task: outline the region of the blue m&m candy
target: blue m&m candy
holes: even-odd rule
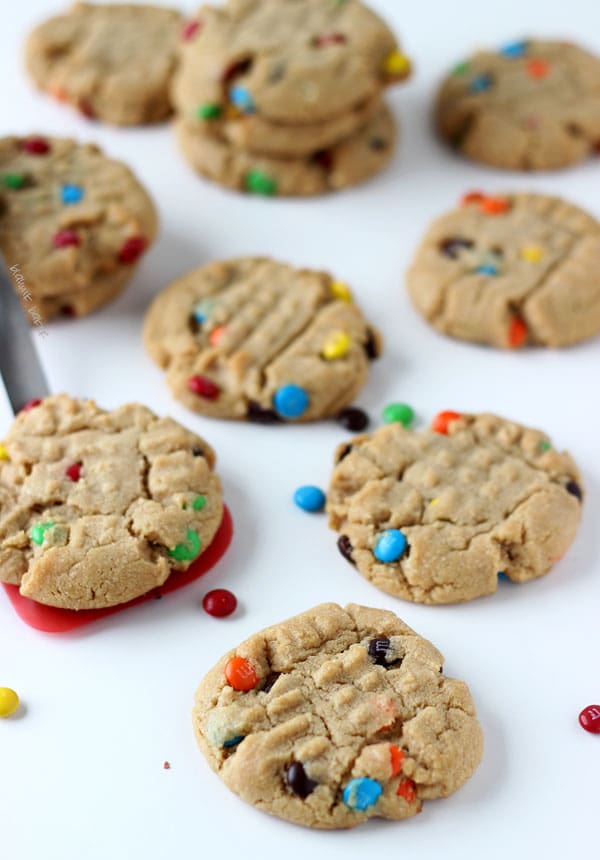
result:
[[[487,91],[492,85],[493,81],[492,76],[486,73],[475,76],[472,80],[469,88],[472,93],[481,93]]]
[[[382,793],[383,789],[379,782],[368,777],[359,777],[350,781],[345,787],[343,793],[343,801],[349,808],[360,811],[364,811],[375,804]]]
[[[403,554],[407,546],[407,539],[401,531],[396,529],[389,529],[382,533],[377,542],[374,552],[375,557],[380,561],[386,563],[396,562]]]
[[[488,264],[484,264],[475,269],[475,272],[479,274],[483,274],[487,275],[494,276],[498,274],[498,269],[496,266]]]
[[[84,191],[81,186],[74,184],[63,184],[61,190],[61,199],[63,203],[67,205],[71,204],[75,204],[81,201],[84,196]]]
[[[244,86],[235,85],[229,89],[229,97],[232,104],[241,112],[247,114],[252,114],[256,112],[256,106],[250,93]]]
[[[304,388],[294,384],[288,384],[278,389],[273,398],[273,404],[276,411],[280,416],[286,419],[297,419],[305,413],[309,405],[309,397]]]
[[[503,45],[500,49],[499,53],[505,57],[510,58],[519,58],[524,56],[527,52],[529,45],[528,41],[516,41]]]
[[[306,485],[298,488],[294,494],[294,502],[300,508],[308,512],[317,512],[322,511],[325,505],[326,498],[324,492],[318,487],[310,485]]]

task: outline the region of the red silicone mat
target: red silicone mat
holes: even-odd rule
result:
[[[20,595],[18,586],[2,584],[15,610],[21,619],[32,628],[49,633],[67,632],[87,625],[97,620],[123,611],[133,606],[156,599],[181,588],[194,581],[207,572],[220,560],[227,550],[231,542],[233,534],[233,520],[227,507],[225,505],[223,518],[215,536],[209,547],[185,572],[173,572],[162,586],[148,593],[123,604],[103,609],[77,611],[57,608],[43,605]]]

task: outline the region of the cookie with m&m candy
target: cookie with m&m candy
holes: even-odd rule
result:
[[[108,157],[94,144],[80,144],[73,140],[36,135],[0,138],[0,251],[11,264],[12,281],[28,319],[33,320],[34,311],[45,321],[57,315],[83,316],[114,298],[126,287],[143,255],[154,241],[157,231],[157,216],[152,199],[127,165]]]
[[[417,432],[405,428],[399,419],[337,448],[327,499],[330,526],[339,533],[338,548],[343,558],[377,588],[403,599],[426,604],[458,603],[496,592],[499,575],[519,584],[547,574],[574,540],[581,516],[583,490],[577,466],[568,453],[556,450],[544,433],[490,414],[467,414],[445,409],[432,420],[431,429]]]
[[[307,827],[326,829],[351,828],[373,817],[401,820],[417,814],[428,801],[450,795],[471,777],[482,756],[482,732],[467,684],[442,674],[443,657],[435,648],[391,612],[351,604],[344,608],[329,602],[256,633],[227,654],[206,674],[197,691],[193,711],[194,732],[202,753],[227,786],[243,800],[265,812]]]
[[[164,371],[174,396],[190,409],[212,417],[243,419],[260,424],[307,421],[333,416],[349,405],[367,381],[370,363],[381,351],[381,338],[354,303],[349,287],[324,272],[296,268],[267,258],[241,258],[206,265],[187,274],[160,292],[146,313],[144,339],[148,353]]]
[[[440,86],[435,107],[435,120],[439,134],[466,157],[498,167],[521,170],[544,170],[564,167],[597,153],[600,140],[600,58],[579,46],[571,43],[533,39],[518,39],[491,50],[479,51],[456,65]]]
[[[268,196],[318,194],[355,185],[380,171],[392,156],[396,134],[390,111],[384,106],[383,95],[389,85],[409,77],[410,64],[384,20],[358,0],[335,2],[319,0],[263,0],[259,3],[230,3],[219,9],[205,4],[194,19],[197,29],[194,37],[182,45],[180,61],[173,83],[173,98],[178,117],[177,128],[178,140],[185,157],[197,172],[235,190]]]
[[[535,193],[486,193],[473,190],[463,195],[458,206],[435,220],[421,241],[407,275],[407,287],[415,307],[437,330],[452,337],[508,349],[530,346],[564,347],[597,335],[600,331],[600,223],[585,211],[559,198]]]
[[[214,470],[215,454],[206,441],[169,418],[161,418],[140,404],[127,404],[109,412],[100,408],[91,400],[78,399],[62,394],[31,402],[20,412],[2,442],[0,466],[0,581],[18,587],[22,596],[48,606],[74,610],[100,609],[123,604],[162,585],[173,571],[184,571],[210,546],[223,518],[222,486]]]
[[[181,14],[176,10],[147,5],[93,3],[76,3],[67,11],[43,21],[32,31],[27,40],[25,55],[28,72],[36,85],[60,101],[70,104],[87,117],[118,125],[135,125],[153,123],[166,119],[171,112],[170,83],[176,64],[179,42],[194,35],[186,35]]]

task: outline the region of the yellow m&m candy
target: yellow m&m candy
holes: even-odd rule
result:
[[[347,284],[341,281],[333,280],[330,285],[330,289],[333,295],[338,299],[347,303],[352,303],[353,297],[350,289]]]
[[[322,349],[322,356],[328,360],[334,360],[342,357],[348,352],[351,342],[350,336],[345,331],[335,331],[325,342]]]
[[[410,73],[411,67],[409,59],[397,50],[392,52],[385,58],[384,65],[384,70],[386,74],[392,77],[406,77]]]
[[[19,706],[19,698],[15,691],[9,688],[0,687],[0,717],[7,717],[15,713]]]
[[[1,444],[0,445],[0,461],[4,460],[7,461],[10,459],[8,452],[5,446]]]

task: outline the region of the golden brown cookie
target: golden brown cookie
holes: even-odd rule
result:
[[[370,361],[380,353],[380,338],[353,303],[349,288],[326,273],[296,268],[265,258],[242,258],[203,266],[174,282],[156,297],[145,318],[144,339],[148,353],[165,372],[174,396],[192,410],[214,417],[245,419],[261,423],[315,419],[333,415],[349,404],[367,381]]]
[[[409,62],[399,51],[395,37],[383,20],[358,0],[335,2],[319,0],[231,0],[221,7],[203,6],[195,19],[188,24],[173,89],[176,106],[187,118],[193,113],[218,116],[231,113],[231,107],[242,115],[256,114],[265,120],[290,125],[331,121],[381,93],[385,85],[408,76]]]
[[[352,187],[372,177],[385,167],[393,154],[396,137],[394,121],[388,108],[382,105],[376,114],[358,131],[329,148],[304,156],[283,158],[270,155],[258,155],[235,146],[216,134],[211,135],[200,132],[194,122],[181,120],[177,122],[178,141],[187,160],[196,171],[226,187],[264,196],[307,196]]]
[[[337,548],[375,586],[398,597],[420,603],[435,604],[460,602],[496,592],[499,573],[518,583],[545,575],[567,550],[575,536],[581,514],[582,490],[578,469],[570,456],[554,449],[545,434],[492,415],[465,415],[446,411],[436,417],[431,431],[413,432],[394,422],[371,434],[360,436],[337,450],[327,503],[330,525],[341,534]]]
[[[175,10],[149,5],[75,3],[68,11],[45,21],[34,29],[27,40],[26,51],[27,68],[36,85],[61,100],[74,105],[85,115],[118,125],[136,125],[163,121],[171,112],[169,89],[175,67],[182,16]]]
[[[222,658],[203,680],[196,694],[193,722],[198,743],[208,762],[233,792],[260,810],[305,826],[328,829],[353,827],[374,816],[398,820],[420,813],[424,801],[450,795],[471,776],[482,756],[482,733],[467,684],[441,675],[443,657],[432,644],[415,633],[391,612],[349,604],[345,609],[332,603],[321,605],[252,636]]]
[[[32,404],[18,415],[0,447],[0,580],[20,586],[21,595],[48,605],[75,610],[107,607],[126,602],[164,583],[172,570],[185,570],[210,544],[221,522],[223,510],[220,481],[213,471],[215,454],[206,442],[171,419],[158,417],[143,405],[129,404],[107,413],[91,401],[56,395]]]
[[[484,342],[500,348],[513,348],[525,345],[567,346],[600,333],[600,225],[591,215],[559,198],[531,193],[486,195],[475,192],[465,195],[459,207],[437,219],[426,233],[407,275],[408,290],[417,309],[433,326],[444,334],[470,341]]]
[[[571,43],[530,39],[510,43],[495,51],[480,51],[458,64],[442,84],[437,97],[435,119],[439,134],[469,158],[499,167],[526,170],[555,169],[575,163],[597,151],[600,143],[600,58]]]
[[[94,144],[80,144],[72,140],[33,135],[25,138],[11,137],[0,139],[0,250],[9,268],[16,266],[23,279],[22,283],[47,318],[69,306],[77,314],[86,313],[118,294],[130,279],[140,258],[154,240],[157,230],[157,216],[152,200],[133,174],[123,163],[108,158]]]

